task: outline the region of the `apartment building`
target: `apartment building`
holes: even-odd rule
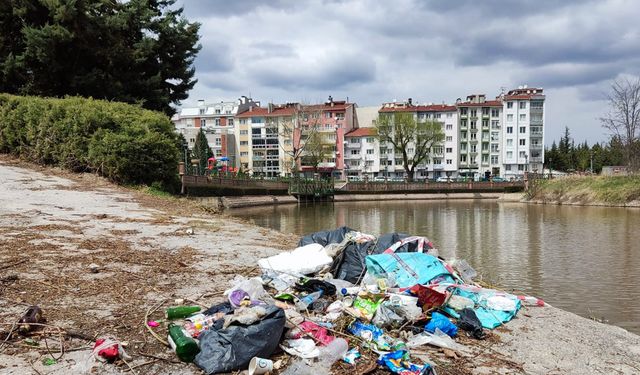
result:
[[[501,175],[502,170],[501,159],[501,137],[500,131],[502,124],[502,112],[503,102],[498,98],[494,100],[486,100],[486,94],[474,94],[466,97],[466,102],[459,99],[456,102],[458,117],[459,150],[458,165],[460,175],[475,179]]]
[[[350,103],[346,101],[336,101],[330,95],[328,100],[322,104],[308,105],[300,105],[297,117],[297,124],[299,131],[294,132],[293,142],[295,147],[302,147],[312,132],[318,132],[322,140],[330,149],[323,161],[316,167],[320,175],[342,179],[346,178],[345,159],[345,134],[358,127],[358,123],[355,103]],[[313,176],[315,167],[305,163],[304,150],[300,163],[300,170],[307,176]]]
[[[264,108],[253,102],[257,105],[250,105],[242,108],[243,112],[236,115],[236,137],[238,141],[238,152],[239,168],[253,176],[269,177],[290,176],[292,171],[291,138],[285,136],[287,129],[294,129],[296,122],[296,114],[300,105],[293,103],[279,105],[269,104]]]
[[[208,143],[212,150],[215,157],[221,157],[225,156],[231,158],[235,157],[234,117],[238,109],[238,102],[227,102],[223,101],[218,103],[206,104],[204,100],[199,100],[196,107],[186,107],[181,109],[172,119],[177,132],[182,134],[188,142],[188,148],[193,149],[197,135],[201,129],[204,130]]]
[[[433,104],[415,105],[410,97],[406,102],[400,102],[384,103],[379,111],[380,115],[399,113],[411,113],[417,121],[435,121],[441,124],[445,138],[442,143],[432,147],[429,159],[416,167],[415,179],[436,179],[440,177],[456,177],[458,173],[458,114],[455,106],[443,104]],[[401,155],[395,152],[393,145],[386,142],[380,142],[380,176],[392,178],[406,178]],[[409,144],[407,151],[411,157],[415,150],[415,144]]]
[[[380,144],[376,133],[376,129],[371,127],[363,127],[353,130],[345,135],[345,167],[347,178],[367,179],[371,180],[379,175],[380,167]]]
[[[504,141],[502,153],[505,178],[521,176],[526,172],[542,172],[544,159],[544,108],[545,96],[542,88],[530,88],[525,85],[509,91],[503,97],[504,124],[501,135]]]

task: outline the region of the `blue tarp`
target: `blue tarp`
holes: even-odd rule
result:
[[[462,286],[457,286],[452,292],[453,294],[468,298],[474,301],[475,305],[473,309],[484,328],[493,329],[511,320],[516,314],[521,307],[521,302],[514,296],[507,293],[498,292],[490,289],[475,288],[476,290]],[[498,294],[515,301],[515,309],[511,311],[494,310],[487,307],[487,298]],[[459,318],[459,314],[452,308],[446,306],[442,309],[454,318]]]
[[[382,276],[388,274],[395,274],[395,279],[399,288],[406,288],[411,287],[417,284],[428,284],[433,280],[441,276],[440,282],[454,282],[453,278],[439,259],[426,253],[384,253],[382,254],[370,255],[366,257],[366,263],[367,271],[372,274]]]

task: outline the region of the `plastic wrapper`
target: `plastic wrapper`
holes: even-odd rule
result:
[[[454,324],[444,315],[437,312],[433,312],[431,318],[431,319],[425,327],[426,332],[434,333],[436,329],[438,329],[452,337],[456,335],[459,328]]]
[[[406,375],[423,375],[431,373],[426,371],[432,370],[428,364],[420,365],[412,363],[406,360],[407,352],[403,350],[398,350],[393,352],[382,355],[378,361],[378,363],[388,368],[393,374]]]

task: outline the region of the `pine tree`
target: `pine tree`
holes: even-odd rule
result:
[[[0,92],[58,97],[74,95],[139,104],[146,108],[173,114],[172,104],[177,104],[188,96],[188,91],[195,85],[193,62],[200,47],[197,43],[199,24],[189,22],[183,17],[181,8],[173,9],[174,0],[134,0],[124,1],[102,0],[14,0],[0,2]]]
[[[202,128],[201,128],[196,138],[194,147],[192,151],[192,157],[199,160],[198,171],[198,175],[204,175],[207,170],[208,160],[209,158],[213,157],[213,153],[209,145],[204,132]]]

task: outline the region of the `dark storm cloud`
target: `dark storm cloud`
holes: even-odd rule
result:
[[[195,63],[197,73],[224,72],[229,72],[233,70],[234,66],[233,60],[231,54],[231,50],[229,46],[225,44],[218,43],[215,46],[203,40],[202,42],[203,46],[197,57]],[[203,47],[207,44],[207,48]]]

